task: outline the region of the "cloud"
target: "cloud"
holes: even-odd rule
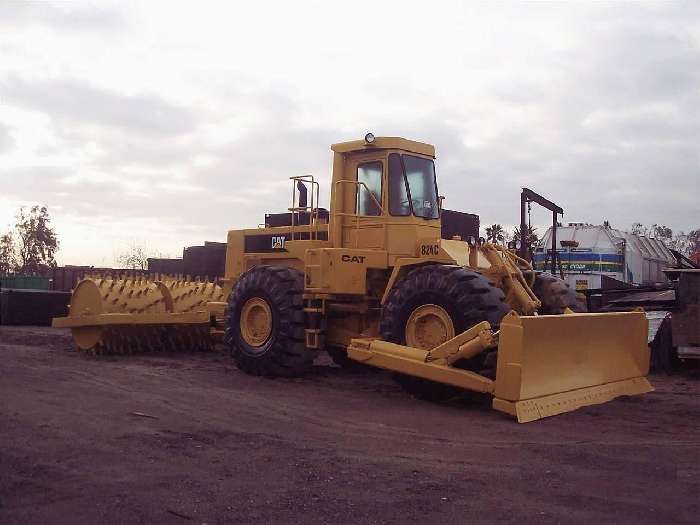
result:
[[[7,60],[0,64],[0,156],[0,180],[18,203],[41,199],[67,221],[66,236],[78,237],[75,223],[93,224],[100,235],[117,242],[130,233],[157,243],[164,238],[181,245],[160,248],[175,253],[190,240],[223,239],[227,228],[255,227],[267,212],[285,211],[289,205],[292,175],[313,173],[321,183],[321,203],[328,207],[333,143],[361,138],[367,131],[435,143],[440,190],[449,208],[481,214],[482,223],[517,223],[520,187],[528,186],[565,207],[565,220],[600,223],[605,219],[624,229],[634,222],[665,223],[677,230],[699,227],[700,141],[700,10],[689,3],[648,5],[582,4],[521,6],[517,4],[463,6],[459,3],[435,7],[440,24],[428,23],[418,5],[407,7],[402,24],[382,25],[383,18],[396,16],[392,9],[376,6],[374,25],[388,29],[371,37],[377,54],[358,46],[355,28],[363,16],[352,14],[341,26],[314,32],[334,10],[328,5],[294,26],[271,20],[263,39],[251,40],[270,14],[252,3],[239,14],[244,23],[234,32],[227,26],[230,13],[217,12],[205,20],[193,21],[190,10],[173,7],[165,21],[160,7],[147,4],[104,11],[87,9],[81,16],[62,5],[13,13],[15,23]],[[52,28],[39,56],[31,52],[38,24]],[[87,29],[105,26],[85,36],[72,22]],[[549,217],[535,214],[544,226]]]
[[[697,97],[697,89],[700,82],[700,53],[691,36],[683,33],[673,34],[651,31],[643,25],[631,27],[623,25],[603,34],[593,47],[595,54],[577,68],[577,79],[586,83],[577,87],[578,100],[592,102],[605,109],[615,110],[635,104],[652,104],[670,99],[679,104],[687,104]]]
[[[172,136],[193,131],[197,123],[192,111],[170,103],[158,96],[150,94],[126,95],[101,89],[71,80],[54,80],[28,81],[15,77],[0,84],[0,91],[7,103],[46,113],[54,119],[72,124],[94,124],[100,126],[118,128],[127,132],[151,136]]]
[[[26,165],[15,167],[0,167],[0,178],[16,181],[7,192],[20,201],[34,200],[59,204],[64,208],[89,220],[119,220],[127,217],[154,218],[177,229],[186,224],[191,228],[209,231],[213,237],[220,238],[231,225],[254,227],[262,221],[265,212],[286,211],[291,187],[289,176],[312,172],[323,179],[329,178],[331,159],[330,144],[342,136],[339,131],[320,128],[298,128],[296,118],[302,111],[295,99],[274,90],[262,90],[252,93],[227,91],[225,103],[233,108],[233,115],[208,118],[208,126],[226,127],[240,107],[256,117],[247,122],[245,132],[232,139],[210,143],[193,132],[170,136],[150,133],[135,135],[133,121],[127,126],[110,118],[114,113],[92,115],[88,108],[62,102],[70,97],[57,96],[49,100],[35,95],[41,91],[34,83],[30,90],[15,84],[9,101],[45,111],[57,122],[54,126],[57,142],[47,150],[49,155],[60,155],[70,151],[83,160],[79,165],[71,161],[67,166]],[[85,90],[71,85],[71,94]],[[80,101],[93,100],[97,97],[78,97]]]
[[[14,140],[10,132],[10,127],[0,124],[0,154],[8,151],[12,149],[14,145]]]
[[[0,167],[0,180],[12,181],[5,190],[5,195],[14,196],[23,203],[49,203],[54,206],[59,206],[77,215],[92,219],[99,216],[110,216],[108,202],[133,202],[125,199],[126,191],[123,185],[116,181],[95,182],[91,181],[72,181],[71,178],[74,174],[70,168],[62,167],[28,166],[27,167],[10,169]],[[134,213],[135,208],[126,208],[124,212]]]
[[[79,5],[66,2],[57,3],[43,2],[23,2],[17,1],[4,3],[0,18],[0,26],[15,29],[22,26],[43,25],[59,30],[74,31],[90,31],[97,32],[123,30],[128,26],[125,12],[104,6],[99,7]]]

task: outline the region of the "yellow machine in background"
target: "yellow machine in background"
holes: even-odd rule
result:
[[[433,146],[401,138],[368,136],[363,140],[332,145],[334,154],[330,212],[319,208],[319,185],[312,176],[293,177],[293,201],[288,213],[271,216],[265,228],[229,231],[224,287],[202,283],[145,282],[85,281],[74,290],[69,317],[55,320],[55,325],[72,328],[77,345],[84,349],[122,350],[133,340],[133,347],[172,347],[175,340],[183,347],[208,346],[212,336],[221,335],[240,369],[250,374],[274,377],[301,375],[310,367],[319,351],[326,350],[342,367],[360,363],[394,371],[398,382],[414,396],[436,400],[452,398],[466,389],[493,395],[493,408],[514,415],[521,423],[611,399],[619,395],[644,393],[652,389],[645,377],[648,372],[647,322],[643,312],[600,314],[577,313],[576,293],[554,276],[535,273],[528,263],[506,249],[471,239],[441,239],[441,204],[435,175]]]

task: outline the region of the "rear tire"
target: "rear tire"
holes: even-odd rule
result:
[[[456,335],[483,321],[488,321],[494,330],[498,329],[501,320],[511,309],[505,302],[503,292],[482,275],[465,267],[442,265],[429,265],[413,269],[394,286],[382,310],[379,331],[384,340],[400,344],[406,344],[407,323],[413,312],[426,305],[434,305],[447,314],[452,322],[452,332]],[[459,388],[411,376],[395,374],[395,381],[413,396],[431,401],[445,401],[460,395],[465,391]],[[479,372],[483,369],[489,353],[485,352],[471,359],[459,361],[455,366]]]
[[[305,320],[303,308],[303,274],[294,268],[261,265],[254,267],[242,275],[235,286],[229,299],[226,317],[225,341],[239,369],[251,375],[273,377],[291,377],[301,375],[310,368],[316,354],[305,346]]]
[[[569,284],[559,278],[547,273],[538,273],[533,286],[533,291],[542,304],[538,313],[548,315],[556,315],[563,314],[565,309],[568,308],[575,312],[586,312],[585,306],[578,298],[575,291],[571,288]]]

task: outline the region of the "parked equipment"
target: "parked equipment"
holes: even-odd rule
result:
[[[676,350],[678,358],[682,361],[700,361],[700,269],[672,269],[665,271],[673,281],[676,300],[675,310],[672,314],[672,343]]]
[[[123,301],[129,284],[82,282],[73,295],[70,315],[54,324],[71,327],[81,349],[98,344],[106,329],[114,338],[136,328],[152,347],[175,328],[193,336],[211,325],[210,334],[222,333],[239,368],[249,374],[267,376],[299,376],[309,368],[318,352],[325,349],[342,366],[358,362],[394,371],[398,382],[415,397],[446,400],[466,389],[493,395],[493,408],[514,415],[523,423],[625,395],[653,390],[644,376],[648,373],[647,322],[642,312],[599,314],[576,313],[576,294],[555,276],[535,273],[527,262],[506,248],[459,237],[441,239],[441,199],[437,191],[434,146],[401,138],[366,135],[366,139],[332,145],[334,154],[330,212],[319,208],[319,183],[311,176],[292,177],[293,199],[287,214],[278,214],[262,228],[229,231],[222,292],[193,291],[199,300],[186,310],[167,298],[170,287],[161,282],[139,282]]]
[[[53,291],[40,289],[16,289],[0,288],[0,325],[18,325],[51,326],[53,318],[66,315],[68,311],[67,304],[70,297],[70,292]]]

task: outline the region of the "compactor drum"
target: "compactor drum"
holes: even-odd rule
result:
[[[396,137],[375,137],[369,134],[362,140],[332,145],[333,169],[329,211],[319,207],[319,185],[312,176],[292,177],[293,197],[288,213],[266,215],[265,227],[228,231],[225,277],[220,285],[169,280],[87,280],[80,283],[73,294],[69,317],[54,320],[56,326],[71,327],[78,347],[96,352],[208,347],[220,335],[240,370],[250,374],[269,377],[300,376],[310,368],[318,352],[326,350],[341,366],[376,367],[393,371],[399,384],[416,397],[442,401],[468,390],[493,396],[493,407],[525,422],[626,395],[651,391],[648,381],[649,350],[646,343],[647,323],[644,313],[586,314],[566,283],[548,274],[534,272],[531,265],[506,248],[462,237],[441,238],[442,200],[438,195],[433,146]]]
[[[202,350],[211,347],[210,327],[211,321],[207,306],[211,302],[215,304],[223,299],[223,289],[214,283],[200,282],[190,282],[175,278],[153,281],[138,277],[121,279],[101,278],[87,278],[78,283],[72,294],[68,317],[54,319],[53,326],[70,328],[77,347],[92,354],[162,351]]]

